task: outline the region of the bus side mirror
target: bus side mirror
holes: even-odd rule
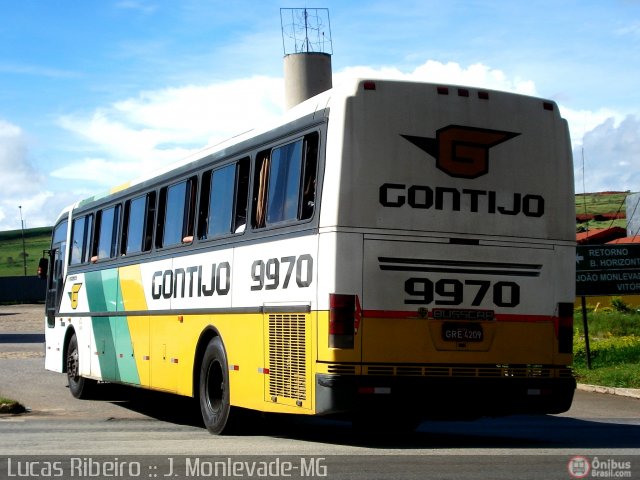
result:
[[[39,261],[37,272],[37,276],[42,279],[46,279],[48,274],[48,267],[49,261],[48,259],[43,257]]]

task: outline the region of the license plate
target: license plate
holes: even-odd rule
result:
[[[482,324],[472,323],[451,323],[445,322],[442,326],[442,337],[444,341],[461,342],[482,342],[484,339]]]

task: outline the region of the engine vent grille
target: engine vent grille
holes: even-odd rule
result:
[[[269,393],[272,397],[285,398],[304,401],[307,397],[306,380],[306,320],[304,314],[269,314]]]

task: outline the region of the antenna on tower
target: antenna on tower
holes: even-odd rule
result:
[[[333,52],[328,8],[281,8],[280,11],[284,58],[285,100],[287,109],[332,87],[332,81],[331,56]]]
[[[325,53],[330,55],[333,53],[329,12],[328,8],[281,8],[280,13],[284,55],[299,53]]]

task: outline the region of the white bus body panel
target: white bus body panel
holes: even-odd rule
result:
[[[555,104],[535,98],[485,90],[486,98],[479,98],[478,89],[463,89],[467,96],[459,96],[457,87],[449,87],[447,95],[439,94],[436,85],[378,81],[372,90],[350,87],[351,96],[331,98],[320,228],[333,229],[348,237],[359,232],[372,240],[340,239],[336,243],[353,243],[353,249],[342,250],[336,261],[336,272],[326,274],[338,280],[349,276],[354,263],[352,256],[360,256],[364,264],[364,290],[352,292],[360,282],[356,281],[343,289],[363,296],[363,309],[405,309],[402,288],[405,279],[398,272],[380,271],[379,256],[481,260],[494,263],[541,264],[540,276],[524,277],[522,302],[517,306],[516,312],[553,314],[558,302],[573,302],[574,287],[571,249],[575,246],[572,163],[567,127]],[[470,174],[473,178],[452,175],[448,169],[460,163],[484,161],[484,167]],[[484,146],[484,158],[466,160],[465,155],[476,155],[483,147],[472,143],[483,136],[497,144]],[[449,243],[459,240],[477,244],[470,246]],[[420,141],[431,146],[431,152],[415,144]],[[472,141],[466,146],[464,135],[471,131]],[[449,148],[452,160],[440,162],[447,152]],[[462,136],[457,143],[446,137]],[[494,133],[500,141],[490,138]]]

